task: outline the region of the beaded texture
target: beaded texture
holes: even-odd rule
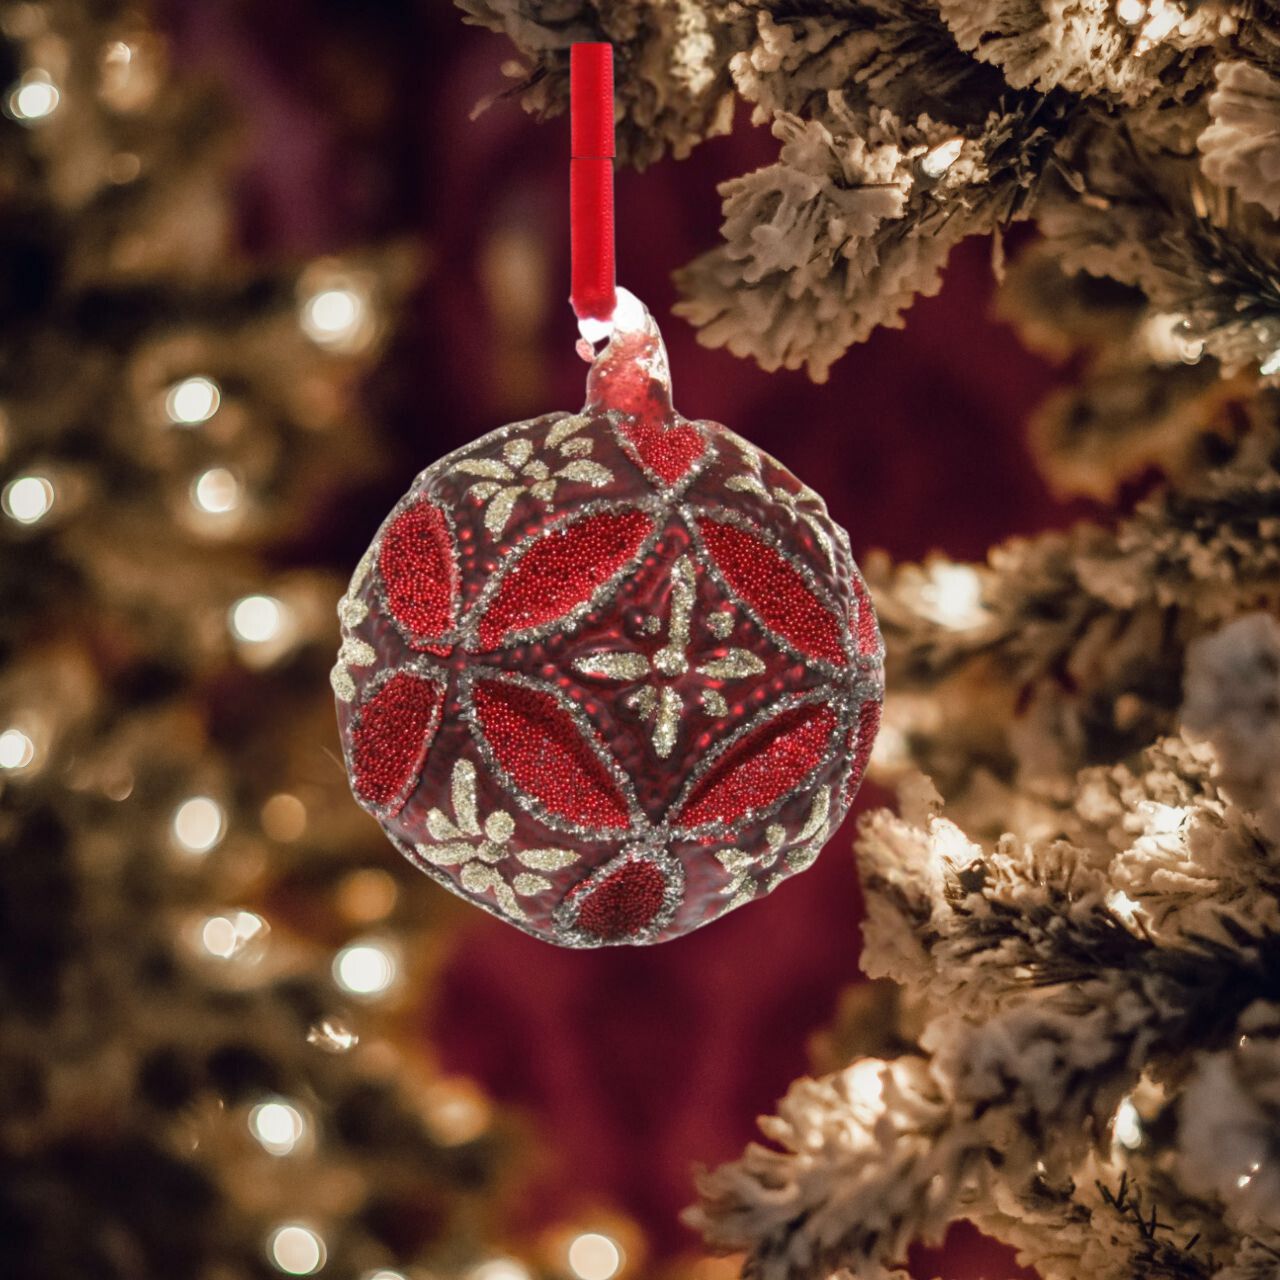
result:
[[[651,943],[677,937],[770,890],[813,861],[851,803],[875,738],[883,692],[883,646],[874,613],[843,530],[831,522],[822,500],[774,460],[717,423],[687,421],[673,410],[663,341],[647,311],[640,327],[617,334],[592,364],[582,413],[557,413],[502,428],[427,468],[385,521],[338,607],[344,639],[333,674],[345,757],[355,795],[409,860],[456,892],[536,937],[574,947]]]

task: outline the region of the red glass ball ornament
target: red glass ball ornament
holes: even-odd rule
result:
[[[883,648],[874,613],[844,532],[829,519],[823,500],[776,461],[717,423],[687,421],[672,408],[664,347],[651,317],[641,307],[634,326],[617,331],[589,370],[586,407],[505,426],[427,467],[384,522],[339,604],[343,641],[333,676],[345,757],[355,795],[408,859],[446,886],[532,935],[569,947],[652,943],[677,937],[762,894],[810,864],[839,824],[862,777],[878,724],[883,691]]]

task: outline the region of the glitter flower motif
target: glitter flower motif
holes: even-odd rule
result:
[[[763,499],[775,501],[808,526],[830,565],[835,565],[835,547],[820,517],[826,517],[825,505],[820,495],[806,485],[800,484],[798,492],[793,493],[779,486],[768,486],[763,479],[760,461],[753,449],[750,453],[744,450],[741,454],[752,472],[731,477],[725,482],[726,488],[739,492],[749,492]]]
[[[511,850],[508,845],[517,827],[513,818],[505,811],[495,810],[481,823],[478,813],[475,766],[466,760],[457,760],[452,771],[451,786],[452,820],[438,809],[431,809],[426,818],[427,831],[436,843],[415,845],[418,854],[435,867],[461,867],[460,882],[465,889],[477,895],[491,890],[501,910],[514,919],[527,918],[516,897],[534,895],[552,889],[552,882],[532,871],[555,871],[576,862],[578,855],[569,850],[552,848]],[[509,884],[494,865],[512,855],[524,866],[534,870],[518,873]]]
[[[690,667],[689,648],[696,588],[694,563],[688,555],[681,556],[672,567],[671,602],[666,645],[651,657],[633,650],[596,652],[576,659],[573,666],[583,676],[623,681],[648,681],[627,699],[645,721],[653,721],[652,743],[658,757],[669,758],[676,742],[685,700],[671,681],[686,674]],[[696,672],[716,680],[735,680],[762,673],[766,668],[760,657],[742,648],[729,648],[723,655],[696,666]],[[717,689],[705,689],[700,697],[703,711],[717,719],[728,714],[728,703]],[[721,639],[732,629],[732,615],[721,611],[708,617],[708,628]]]
[[[725,913],[753,899],[762,885],[751,877],[752,869],[762,869],[775,861],[781,848],[787,841],[786,829],[779,824],[773,824],[766,829],[766,850],[756,856],[738,848],[727,848],[716,853],[717,859],[732,878],[720,891],[731,898],[724,908]],[[813,864],[826,841],[831,792],[830,787],[823,787],[816,791],[807,820],[794,838],[795,847],[786,855],[787,867],[791,873],[803,871]],[[788,874],[776,870],[768,881],[763,883],[763,892],[768,895]]]
[[[505,441],[501,459],[465,458],[454,464],[454,472],[481,477],[465,491],[468,496],[486,505],[484,523],[489,534],[497,538],[505,530],[517,500],[526,494],[549,505],[553,500],[559,483],[567,479],[599,489],[614,478],[607,468],[585,457],[592,451],[592,442],[585,438],[573,438],[587,421],[581,418],[568,418],[555,424],[548,433],[545,444],[559,453],[565,464],[553,471],[547,462],[534,456],[534,445],[529,439],[520,437]]]
[[[338,602],[337,613],[342,625],[342,642],[336,662],[330,673],[330,683],[337,697],[345,702],[352,702],[356,693],[355,682],[349,670],[350,666],[365,667],[373,665],[377,656],[370,645],[353,634],[353,629],[367,617],[370,606],[357,595],[368,575],[372,564],[372,550],[363,555],[355,568],[347,591]]]

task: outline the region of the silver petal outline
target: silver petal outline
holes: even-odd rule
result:
[[[458,677],[458,691],[462,715],[485,765],[515,802],[539,822],[554,831],[612,842],[641,837],[649,832],[650,825],[639,805],[632,782],[608,750],[601,732],[579,705],[571,700],[555,683],[515,672],[466,669]],[[588,750],[603,767],[623,798],[628,814],[628,829],[590,827],[550,811],[542,801],[522,787],[500,763],[483,733],[474,705],[474,688],[478,681],[515,685],[548,695],[573,723]]]

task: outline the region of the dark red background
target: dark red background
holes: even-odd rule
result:
[[[229,83],[247,124],[250,158],[241,189],[245,242],[257,249],[307,255],[378,237],[409,234],[426,246],[433,264],[404,334],[371,391],[388,426],[389,448],[378,486],[350,497],[317,531],[312,556],[350,564],[415,471],[443,452],[508,420],[581,404],[584,372],[567,303],[567,122],[539,125],[508,101],[470,122],[472,104],[503,86],[498,65],[512,53],[503,39],[468,27],[444,0],[348,4],[245,0],[175,4],[170,18],[186,61],[213,70]],[[813,869],[761,902],[681,941],[649,950],[559,951],[474,912],[425,1021],[448,1067],[474,1075],[501,1101],[522,1108],[540,1136],[533,1186],[519,1207],[522,1227],[564,1220],[586,1206],[611,1206],[639,1223],[659,1258],[697,1247],[676,1216],[692,1197],[691,1166],[734,1157],[792,1079],[807,1070],[806,1038],[831,1020],[840,990],[858,979],[860,901],[847,823]],[[877,545],[908,559],[934,549],[976,558],[995,540],[1062,522],[1025,455],[1021,424],[1055,377],[989,317],[989,245],[970,242],[953,259],[942,294],[912,308],[905,331],[883,332],[838,363],[825,387],[698,347],[689,326],[671,316],[671,270],[717,241],[719,180],[772,161],[777,150],[766,130],[750,128],[743,113],[734,135],[702,145],[690,159],[617,175],[619,279],[647,302],[665,328],[681,411],[723,421],[771,452],[823,493],[860,554]],[[521,234],[545,252],[545,295],[517,345],[495,314],[481,261],[499,230]],[[1013,1273],[1007,1255],[958,1230],[944,1252],[918,1256],[916,1274],[1001,1278]],[[885,801],[868,786],[862,804]]]

